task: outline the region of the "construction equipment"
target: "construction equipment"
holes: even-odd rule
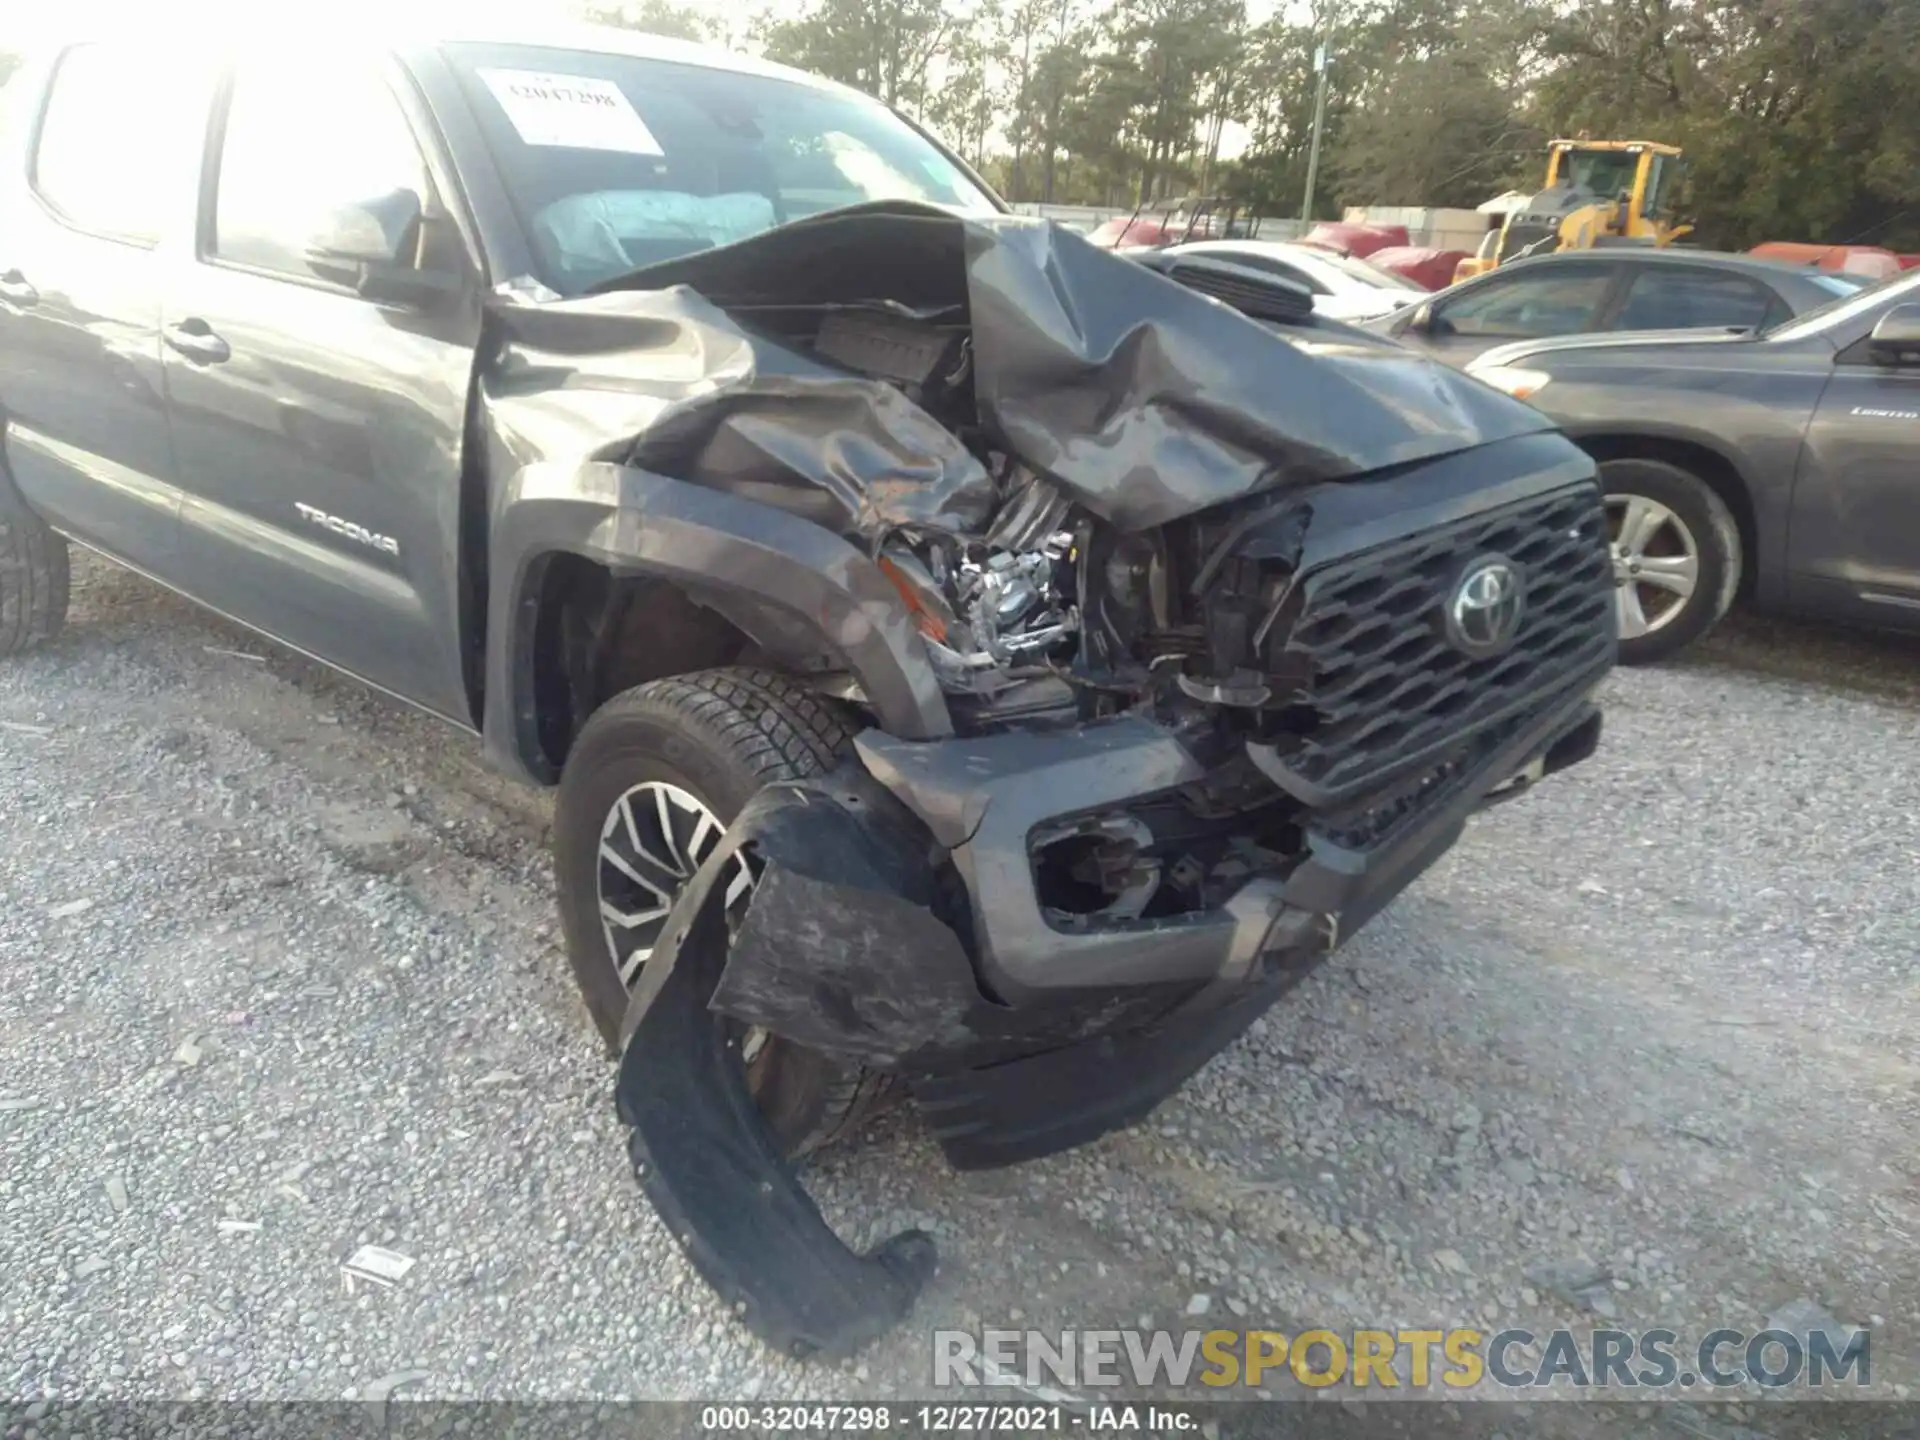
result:
[[[1557,139],[1549,143],[1545,188],[1513,211],[1476,256],[1459,262],[1455,281],[1485,272],[1512,258],[1614,244],[1669,245],[1693,228],[1671,222],[1668,201],[1683,167],[1679,147],[1650,141],[1596,141]]]

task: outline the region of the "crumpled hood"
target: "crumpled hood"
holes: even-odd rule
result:
[[[977,450],[1013,455],[1121,530],[1147,528],[1257,492],[1355,476],[1552,427],[1540,413],[1419,354],[1338,324],[1271,326],[1046,222],[1011,216],[970,217],[915,204],[879,204],[840,210],[632,273],[584,299],[531,306],[502,301],[494,315],[501,343],[481,381],[494,424],[520,458],[606,458],[770,501],[868,536],[898,524],[976,531],[995,503],[995,484]],[[837,311],[908,315],[970,331],[972,396],[982,443],[971,448],[889,382],[858,376],[810,354],[801,318]]]

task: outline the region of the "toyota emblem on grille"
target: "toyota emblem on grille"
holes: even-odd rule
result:
[[[1457,648],[1477,659],[1499,654],[1512,643],[1519,629],[1525,606],[1525,591],[1521,571],[1515,563],[1500,555],[1484,555],[1471,562],[1462,573],[1445,603],[1445,619],[1448,638]]]

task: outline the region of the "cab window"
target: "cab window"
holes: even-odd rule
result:
[[[1719,273],[1705,268],[1645,265],[1633,278],[1625,301],[1609,328],[1617,330],[1641,330],[1681,328],[1757,327],[1785,311],[1771,291],[1743,276]]]
[[[409,191],[424,203],[429,187],[424,161],[399,103],[383,76],[372,68],[346,62],[309,65],[260,60],[241,67],[235,76],[221,137],[212,228],[206,248],[212,259],[306,281],[317,278],[312,262],[315,243],[338,213],[351,206],[376,206],[382,199]]]
[[[1612,268],[1545,266],[1527,273],[1497,277],[1433,310],[1435,333],[1477,338],[1540,338],[1591,330],[1612,282]]]
[[[31,184],[42,200],[73,228],[148,246],[159,236],[165,195],[176,193],[169,138],[178,138],[178,129],[163,122],[178,114],[166,69],[132,46],[92,43],[70,47],[58,60],[41,115],[32,163]]]

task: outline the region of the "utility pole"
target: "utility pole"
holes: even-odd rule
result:
[[[1309,162],[1302,211],[1302,233],[1311,226],[1327,97],[1328,75],[1328,53],[1326,44],[1322,42],[1315,49],[1314,66],[1317,76],[1316,95],[1310,142]]]

